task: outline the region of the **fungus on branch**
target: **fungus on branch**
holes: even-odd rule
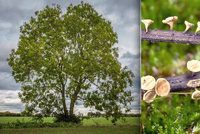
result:
[[[142,19],[141,22],[145,25],[145,29],[146,33],[148,32],[148,28],[153,22],[154,24],[154,21],[150,19]]]
[[[187,64],[187,69],[191,71],[192,72],[199,72],[200,70],[200,61],[196,60],[190,60],[192,61],[188,61]]]
[[[177,16],[170,16],[172,17],[168,17],[164,20],[162,20],[162,23],[169,25],[171,31],[172,29],[173,31],[174,24],[177,22],[178,18]]]
[[[196,35],[200,30],[200,21],[198,21],[197,24],[197,28],[195,32]]]
[[[170,83],[164,78],[160,78],[156,81],[155,90],[155,91],[158,96],[167,96],[169,94],[170,90]]]
[[[150,103],[153,102],[153,101],[156,97],[157,96],[155,91],[153,90],[148,90],[148,91],[144,93],[143,98],[143,99],[146,103]]]
[[[192,94],[191,98],[194,99],[199,100],[200,98],[200,91],[196,89],[195,90]]]
[[[146,90],[150,90],[154,88],[156,83],[156,81],[154,77],[149,75],[145,76],[144,75],[141,79],[141,89]]]
[[[200,79],[193,79],[195,80],[190,80],[187,84],[188,88],[189,87],[195,88],[200,86]]]
[[[194,26],[195,25],[187,21],[184,22],[184,23],[186,27],[184,31],[185,34],[190,28]]]

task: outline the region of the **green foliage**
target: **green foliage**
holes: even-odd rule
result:
[[[80,124],[81,122],[81,118],[74,115],[65,116],[62,114],[60,115],[56,115],[54,122],[71,122],[76,124]]]
[[[142,115],[142,122],[144,123],[145,127],[144,126],[145,133],[153,133],[174,134],[183,134],[191,132],[193,128],[197,126],[198,125],[196,124],[200,122],[200,111],[199,113],[200,108],[199,101],[197,101],[191,100],[191,97],[186,95],[181,95],[183,96],[177,95],[173,95],[169,98],[159,98],[156,100],[151,104],[142,103],[143,114]]]
[[[123,69],[118,59],[118,53],[117,49],[114,45],[117,41],[117,34],[114,32],[110,22],[106,20],[94,10],[91,5],[83,2],[75,6],[70,5],[65,13],[62,13],[59,6],[53,7],[46,7],[42,10],[36,12],[34,17],[33,17],[20,28],[20,37],[17,49],[12,51],[9,57],[8,62],[12,69],[12,74],[17,83],[21,83],[21,91],[19,96],[24,104],[25,102],[25,109],[24,114],[28,114],[35,115],[40,114],[44,116],[53,115],[57,115],[72,116],[74,113],[74,106],[78,100],[83,101],[86,107],[93,107],[99,111],[105,112],[107,116],[112,116],[114,121],[121,116],[122,108],[125,108],[127,112],[130,108],[130,103],[133,99],[130,91],[125,90],[128,86],[132,86],[133,82],[133,77],[132,72],[125,67]],[[66,104],[66,99],[70,99],[70,105]]]
[[[191,100],[191,96],[173,95],[172,94],[171,98],[159,98],[155,100],[152,104],[148,105],[142,102],[142,122],[144,125],[144,132],[148,134],[149,133],[174,134],[178,134],[191,133],[193,128],[196,126],[197,128],[197,123],[200,122],[200,112],[199,101]],[[156,77],[166,77],[170,76],[183,74],[188,72],[186,65],[187,61],[192,59],[196,59],[200,60],[200,56],[199,52],[200,48],[199,46],[181,44],[165,43],[158,43],[142,41],[142,46],[142,76],[147,75],[152,75]],[[175,31],[184,31],[185,27],[184,22],[186,20],[190,22],[195,24],[191,32],[194,32],[197,25],[196,24],[200,16],[199,7],[200,9],[199,1],[197,0],[190,1],[186,0],[167,0],[163,1],[159,0],[142,0],[141,4],[142,18],[149,18],[155,21],[154,22],[149,29],[155,29],[168,30],[169,28],[168,26],[162,23],[162,20],[170,16],[175,16],[175,15],[179,17],[178,21],[174,28]],[[143,24],[142,27],[143,30]]]

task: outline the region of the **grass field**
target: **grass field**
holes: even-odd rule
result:
[[[139,134],[139,117],[126,117],[126,119],[125,121],[121,120],[118,121],[116,126],[112,125],[111,121],[105,119],[101,117],[97,118],[83,119],[83,124],[82,126],[65,128],[32,128],[12,129],[0,129],[0,134],[47,134],[45,133],[50,134]],[[6,123],[11,122],[9,123],[15,122],[18,120],[25,122],[27,122],[31,121],[31,118],[27,117],[0,117],[0,123]],[[53,118],[51,117],[49,117],[44,119],[45,122],[53,122]]]
[[[129,127],[127,126],[105,127],[96,127],[87,126],[83,127],[79,127],[63,128],[35,128],[17,129],[4,129],[0,130],[0,133],[3,134],[139,134],[139,127],[133,126]]]

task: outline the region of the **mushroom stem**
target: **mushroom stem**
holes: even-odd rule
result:
[[[195,32],[196,35],[200,30],[200,21],[198,21],[197,24],[197,28]]]
[[[150,19],[142,19],[141,22],[145,25],[145,29],[146,33],[148,32],[148,28],[154,21]]]
[[[183,33],[186,33],[190,28],[194,26],[195,25],[187,21],[186,21],[183,23],[187,26],[186,27]]]

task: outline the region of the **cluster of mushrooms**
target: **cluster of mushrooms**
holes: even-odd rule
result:
[[[169,25],[171,31],[172,29],[173,31],[174,24],[177,22],[178,18],[177,16],[172,16],[170,17],[165,18],[167,19],[162,20],[162,23]],[[145,27],[146,33],[148,32],[148,28],[153,22],[154,24],[154,21],[150,19],[142,19],[141,22],[144,23]],[[185,24],[185,28],[184,33],[185,33],[195,25],[187,21],[185,21],[184,24]],[[197,28],[195,32],[195,34],[199,32],[200,30],[200,21],[198,21],[197,24]]]
[[[143,99],[146,103],[150,103],[153,102],[157,95],[158,96],[162,96],[160,97],[168,96],[170,92],[170,83],[164,78],[159,78],[156,80],[153,76],[147,75],[148,76],[143,76],[141,79],[141,89],[146,92],[143,95]],[[191,98],[194,99],[199,100],[200,98],[200,91],[195,88],[197,87],[199,87],[200,85],[200,77],[199,79],[195,79],[191,80],[187,83],[187,86],[190,87],[194,88],[196,89],[195,90],[192,94]],[[192,60],[187,62],[187,69],[193,73],[198,72],[200,72],[200,61],[198,60]]]

